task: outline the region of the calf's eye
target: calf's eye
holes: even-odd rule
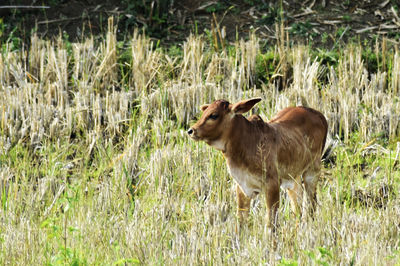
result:
[[[218,114],[213,114],[209,116],[209,119],[214,120],[218,119]]]

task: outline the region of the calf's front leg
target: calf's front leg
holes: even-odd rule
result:
[[[237,210],[237,215],[239,220],[239,224],[241,228],[243,225],[247,220],[247,219],[249,212],[251,200],[251,198],[247,197],[238,184],[236,185],[237,205],[238,209]]]
[[[267,226],[275,231],[277,224],[277,211],[279,207],[279,202],[280,198],[279,191],[279,185],[277,179],[271,179],[273,178],[269,179],[266,185],[265,192],[266,199],[267,213]]]

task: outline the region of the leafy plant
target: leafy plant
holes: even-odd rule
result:
[[[305,252],[310,259],[312,263],[313,264],[317,265],[321,265],[326,266],[331,265],[332,253],[327,249],[323,247],[318,247],[318,252],[312,251],[305,251]]]
[[[281,22],[283,16],[281,8],[279,8],[273,5],[270,5],[266,6],[260,6],[259,9],[262,10],[267,10],[266,14],[263,14],[261,18],[256,20],[256,23],[259,25],[272,25],[275,23]]]
[[[305,37],[314,37],[318,34],[313,31],[312,30],[312,25],[307,21],[308,22],[303,22],[293,23],[290,28],[289,32],[293,34],[298,35]]]
[[[229,9],[225,2],[221,1],[218,1],[206,7],[206,12],[211,13],[213,13],[218,12]]]
[[[125,25],[126,30],[127,29],[133,26],[139,26],[146,32],[157,38],[160,38],[164,36],[168,33],[166,30],[166,25],[171,15],[169,12],[174,1],[170,0],[166,1],[134,0],[124,0],[123,3],[126,7],[126,11],[121,19]]]

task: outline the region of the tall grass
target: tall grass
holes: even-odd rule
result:
[[[400,264],[400,213],[398,156],[400,105],[400,57],[397,50],[385,50],[386,64],[374,73],[368,72],[362,55],[366,48],[359,45],[350,45],[341,49],[336,64],[327,64],[304,46],[288,47],[282,37],[279,44],[268,51],[276,68],[273,78],[262,84],[257,79],[269,73],[257,64],[263,53],[258,39],[252,34],[248,41],[240,41],[216,51],[202,36],[190,36],[177,53],[172,54],[135,31],[129,44],[121,45],[116,38],[116,31],[110,19],[108,33],[101,42],[91,37],[78,43],[69,43],[60,38],[53,41],[42,40],[33,34],[28,50],[15,50],[5,47],[0,57],[0,264],[58,264],[65,263],[96,264],[303,264]],[[257,109],[265,121],[284,106],[301,104],[319,109],[328,118],[330,138],[338,143],[322,175],[318,190],[318,206],[315,219],[305,216],[298,226],[285,198],[280,208],[279,229],[275,236],[271,236],[265,225],[265,206],[262,197],[253,201],[249,226],[240,234],[236,233],[235,198],[232,179],[228,176],[222,155],[202,143],[195,143],[186,137],[186,129],[199,115],[199,106],[221,97],[232,101],[255,96],[263,97],[263,101]]]

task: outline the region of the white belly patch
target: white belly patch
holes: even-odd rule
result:
[[[282,179],[281,184],[280,188],[281,186],[281,188],[286,190],[287,189],[293,189],[295,186],[295,181],[293,180],[286,179]]]
[[[253,198],[257,195],[262,191],[261,183],[262,177],[259,177],[251,173],[245,169],[243,169],[236,167],[231,167],[228,165],[228,170],[230,174],[241,188],[244,193],[245,193],[247,197]],[[280,187],[285,190],[290,189],[294,189],[296,184],[296,180],[292,179],[288,179],[284,178],[285,179],[281,179],[281,183]]]
[[[261,192],[261,185],[259,180],[262,179],[250,173],[245,169],[243,169],[235,167],[230,167],[228,164],[228,170],[230,174],[241,188],[244,193],[245,193],[247,197],[253,198],[258,194]]]

